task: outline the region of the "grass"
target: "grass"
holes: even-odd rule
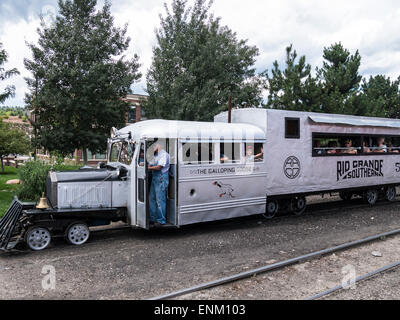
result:
[[[17,179],[17,169],[13,167],[9,167],[7,166],[5,167],[5,171],[4,173],[0,173],[0,217],[4,214],[9,207],[10,204],[13,198],[17,185],[6,185],[6,181],[13,179]]]

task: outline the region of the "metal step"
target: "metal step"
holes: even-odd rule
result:
[[[29,209],[34,207],[34,204],[30,203],[22,203],[16,198],[15,197],[6,213],[0,220],[0,250],[7,251],[12,249],[16,246],[17,242],[13,239],[15,228],[21,217],[23,210]]]

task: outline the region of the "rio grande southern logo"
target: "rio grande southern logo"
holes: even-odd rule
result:
[[[290,156],[285,160],[283,168],[285,173],[286,177],[290,179],[294,179],[298,177],[300,173],[301,168],[299,159],[298,158],[294,156]]]

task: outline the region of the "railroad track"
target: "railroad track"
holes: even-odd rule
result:
[[[243,272],[211,281],[158,296],[150,298],[149,300],[164,300],[174,298],[188,294],[216,287],[234,282],[240,280],[252,277],[259,274],[274,271],[301,262],[310,260],[329,254],[341,251],[388,237],[400,234],[400,229],[390,231],[367,237],[360,240],[353,241],[329,248],[313,252],[293,258]],[[360,277],[356,279],[356,282],[360,281],[391,269],[400,266],[400,262],[397,262]],[[329,290],[320,293],[308,299],[317,299],[344,288],[340,285]]]
[[[354,284],[361,281],[365,280],[374,276],[388,271],[396,268],[400,267],[400,261],[393,263],[380,268],[356,278],[354,282]],[[342,284],[339,285],[325,291],[319,293],[310,297],[305,300],[315,300],[331,294],[339,291],[345,288]]]

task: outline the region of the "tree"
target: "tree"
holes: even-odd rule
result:
[[[213,116],[226,108],[228,97],[232,96],[233,105],[240,105],[243,101],[250,105],[259,105],[262,100],[262,92],[265,80],[261,74],[256,74],[254,67],[255,58],[258,54],[258,49],[253,46],[248,46],[246,40],[238,40],[237,35],[226,26],[221,26],[220,18],[214,18],[209,12],[212,2],[206,4],[206,0],[195,0],[194,7],[187,7],[187,0],[172,0],[172,13],[165,3],[166,17],[160,16],[161,26],[156,32],[157,44],[153,50],[153,60],[147,75],[147,90],[149,98],[145,106],[146,116],[154,118],[189,120],[211,120]]]
[[[297,60],[298,55],[291,45],[286,48],[286,68],[282,71],[279,66],[278,61],[274,62],[271,74],[267,73],[267,78],[268,100],[266,106],[277,109],[293,110],[298,111],[318,111],[320,107],[320,98],[321,90],[316,80],[311,73],[311,65],[306,63],[306,57],[302,56]]]
[[[122,28],[115,27],[110,10],[110,4],[107,0],[102,9],[96,12],[97,0],[58,0],[59,13],[54,21],[47,26],[43,19],[38,31],[39,37],[38,45],[28,44],[33,56],[32,60],[25,59],[25,66],[32,74],[32,78],[26,78],[30,91],[25,100],[33,110],[36,120],[32,123],[36,132],[34,142],[50,151],[57,151],[64,155],[72,153],[76,148],[82,148],[85,162],[87,164],[87,148],[93,152],[103,151],[111,128],[124,126],[128,104],[120,100],[131,92],[130,86],[142,76],[138,71],[139,66],[137,54],[128,61],[123,54],[129,48],[130,38],[126,37],[127,25]]]
[[[341,43],[332,44],[329,48],[324,48],[323,56],[324,60],[322,68],[317,68],[317,75],[322,87],[321,100],[321,111],[328,113],[338,113],[353,114],[352,96],[357,94],[362,77],[358,72],[361,61],[361,57],[357,50],[355,54],[351,55],[349,51],[343,47]]]
[[[8,56],[7,52],[3,49],[3,45],[0,41],[0,81],[3,81],[15,75],[19,75],[19,71],[15,68],[8,70],[4,70],[6,69],[2,66],[8,61]],[[15,86],[11,85],[9,85],[5,87],[4,92],[0,92],[0,103],[2,103],[7,99],[14,96],[15,94]]]
[[[4,169],[3,158],[11,154],[17,155],[18,154],[25,154],[29,152],[30,148],[30,142],[25,132],[21,130],[13,128],[8,124],[0,121],[0,152],[1,168],[1,172],[4,173]]]
[[[358,115],[362,115],[393,118],[400,118],[400,93],[399,88],[400,82],[400,78],[392,82],[390,78],[383,75],[378,75],[376,76],[370,76],[369,80],[363,79],[363,80],[359,94],[354,97],[351,102],[354,111],[353,114]]]

